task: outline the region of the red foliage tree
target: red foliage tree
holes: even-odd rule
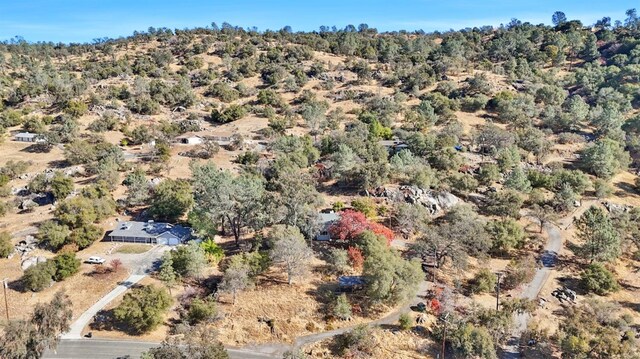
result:
[[[394,234],[392,230],[381,224],[369,220],[363,213],[351,210],[346,210],[341,213],[339,221],[329,228],[329,231],[332,237],[345,241],[354,241],[363,232],[367,230],[374,232],[375,234],[384,236],[389,244],[393,240]]]
[[[436,315],[442,314],[441,313],[442,307],[440,302],[438,299],[434,298],[432,298],[430,302],[430,308],[432,312]]]
[[[330,227],[329,231],[331,236],[346,241],[351,241],[356,239],[358,235],[369,228],[369,222],[363,213],[351,210],[346,210],[341,213],[340,218],[335,224]]]
[[[348,256],[349,260],[350,263],[353,268],[358,270],[362,268],[364,263],[364,257],[361,250],[359,248],[355,247],[349,247],[347,251]]]
[[[390,245],[393,240],[394,236],[394,232],[389,228],[379,223],[373,222],[374,223],[370,223],[370,230],[377,235],[379,235],[384,236],[387,240],[387,244]]]
[[[121,268],[123,264],[121,260],[116,258],[110,261],[111,270],[114,272],[118,272]]]

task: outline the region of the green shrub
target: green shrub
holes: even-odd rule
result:
[[[367,218],[371,218],[375,217],[377,213],[376,208],[376,203],[370,198],[360,198],[352,200],[351,204],[353,209],[364,214]]]
[[[497,276],[489,269],[483,268],[476,274],[474,278],[470,280],[469,284],[470,290],[474,293],[479,294],[494,291],[497,281]]]
[[[592,263],[583,272],[581,276],[581,283],[585,290],[601,295],[605,295],[611,292],[619,290],[619,286],[613,273],[608,270],[601,264],[597,263]]]
[[[217,98],[222,101],[228,103],[232,102],[238,99],[240,95],[239,91],[233,88],[225,83],[219,82],[212,85],[208,90],[207,95]]]
[[[0,258],[7,258],[14,251],[14,247],[12,243],[11,236],[8,232],[4,231],[0,232]]]
[[[233,104],[225,109],[221,110],[213,110],[211,116],[211,120],[218,123],[227,123],[231,122],[236,121],[244,117],[248,113],[244,106],[235,104]]]
[[[476,112],[483,109],[487,104],[489,99],[486,95],[479,94],[471,97],[465,97],[461,99],[460,106],[462,111],[471,113]]]
[[[75,253],[71,252],[67,252],[56,256],[53,260],[55,267],[56,271],[53,277],[53,279],[57,281],[61,281],[77,273],[79,269],[81,261],[77,258]]]
[[[203,322],[210,321],[216,318],[218,314],[217,306],[215,300],[208,298],[204,299],[196,298],[190,303],[189,308],[186,315],[186,319],[190,325],[194,325]]]
[[[492,240],[492,251],[499,253],[505,253],[515,248],[519,248],[523,245],[525,237],[525,233],[522,227],[518,223],[518,222],[510,218],[506,218],[489,222],[485,227]]]
[[[138,333],[145,333],[153,330],[161,324],[164,318],[164,315],[171,305],[172,299],[168,293],[164,288],[158,288],[151,285],[132,288],[124,297],[122,301],[114,310],[114,317],[128,326],[134,331]]]
[[[412,326],[413,322],[411,316],[407,313],[402,313],[399,318],[399,325],[402,330],[409,330]]]
[[[343,334],[334,337],[334,343],[339,355],[353,357],[369,357],[372,353],[372,351],[375,346],[371,328],[367,324],[362,324],[357,326],[352,330]],[[354,355],[347,355],[352,354]]]
[[[215,264],[219,262],[224,258],[224,250],[212,239],[208,239],[200,243],[200,245],[204,251],[207,258],[210,263]]]
[[[333,313],[335,317],[341,320],[350,320],[352,316],[352,307],[347,297],[344,293],[336,297],[336,301],[333,309]]]
[[[26,269],[22,278],[22,282],[25,288],[34,292],[40,291],[50,286],[51,283],[56,272],[55,264],[51,261],[42,262],[32,266]]]
[[[614,189],[606,180],[600,179],[596,179],[593,183],[594,188],[595,196],[600,199],[609,197],[614,193]]]

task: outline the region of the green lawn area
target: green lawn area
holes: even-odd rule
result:
[[[116,253],[131,254],[140,254],[146,252],[152,248],[152,246],[141,244],[126,244],[119,247],[115,250]]]

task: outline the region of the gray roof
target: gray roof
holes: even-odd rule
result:
[[[30,138],[34,138],[38,136],[38,134],[26,132],[20,132],[22,133],[18,133],[13,137]]]
[[[156,238],[166,233],[169,233],[180,239],[184,239],[189,237],[192,229],[178,225],[173,225],[168,223],[154,222],[145,222],[129,221],[119,223],[117,227],[108,235],[114,237],[126,237],[149,238]]]
[[[351,287],[355,286],[364,285],[365,281],[363,277],[361,276],[341,276],[338,278],[338,282],[341,287]]]
[[[333,222],[338,220],[339,219],[339,215],[336,213],[332,213],[334,212],[330,213],[319,213],[319,221],[321,224],[325,224]]]
[[[403,141],[399,140],[380,140],[379,143],[380,144],[385,147],[394,147],[405,148],[409,146]]]

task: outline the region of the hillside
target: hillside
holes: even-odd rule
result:
[[[0,42],[0,125],[4,140],[0,145],[0,278],[8,278],[9,319],[16,324],[63,289],[71,302],[71,322],[131,274],[149,273],[130,293],[155,296],[153,320],[132,319],[120,311],[133,296],[119,295],[84,331],[100,338],[183,341],[195,333],[233,347],[301,344],[301,337],[342,328],[356,328],[331,338],[304,341],[299,358],[414,358],[440,355],[443,330],[447,330],[446,351],[455,356],[492,358],[516,351],[535,357],[628,358],[639,357],[640,289],[640,177],[640,20],[631,17],[618,27],[605,18],[592,26],[564,19],[552,27],[514,21],[501,28],[484,27],[439,33],[405,32],[381,33],[365,25],[323,32],[250,31],[228,25],[184,30],[161,28],[91,44]],[[108,233],[126,221],[163,222],[188,226],[200,241],[174,247],[108,242]],[[0,357],[22,358],[10,352],[17,339],[10,324],[0,342]],[[340,276],[362,278],[362,288],[343,293],[338,286]],[[355,326],[396,316],[402,319],[370,329]],[[336,221],[324,228],[318,213],[335,213]],[[80,263],[93,255],[107,258],[105,266]],[[500,309],[496,312],[496,281],[500,290]],[[417,298],[427,308],[405,306]],[[548,251],[554,240],[561,248],[556,254]],[[331,236],[333,241],[315,241],[318,235]]]

